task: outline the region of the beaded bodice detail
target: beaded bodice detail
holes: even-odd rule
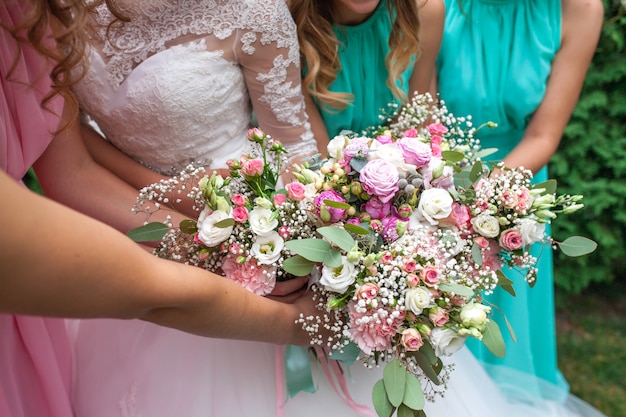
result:
[[[300,87],[300,63],[295,25],[283,0],[141,0],[122,4],[128,11],[129,22],[117,21],[105,6],[100,6],[94,18],[95,36],[90,55],[90,68],[86,76],[75,89],[82,107],[94,119],[108,139],[125,153],[156,170],[163,172],[180,169],[189,162],[212,160],[211,167],[223,167],[226,159],[238,156],[246,145],[246,132],[253,109],[262,129],[283,142],[292,154],[313,153],[316,148],[307,119]]]

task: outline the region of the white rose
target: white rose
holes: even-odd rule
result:
[[[450,215],[452,208],[453,200],[450,194],[446,190],[437,188],[432,188],[423,191],[417,208],[418,213],[431,224],[434,225],[438,224],[439,220],[446,218]]]
[[[383,144],[375,140],[374,140],[370,146],[371,152],[368,153],[368,160],[381,159],[391,163],[397,167],[402,168],[405,164],[404,155],[402,151],[395,143]]]
[[[269,208],[256,207],[250,211],[248,221],[250,225],[251,230],[257,235],[263,236],[268,234],[275,230],[278,225],[278,221],[276,218],[272,219],[273,212]]]
[[[532,219],[526,218],[518,221],[519,230],[522,236],[522,242],[524,246],[529,245],[542,240],[545,238],[545,231],[546,223],[541,223]]]
[[[348,145],[349,141],[348,137],[343,135],[339,135],[332,138],[329,142],[327,146],[327,154],[329,158],[337,159],[338,160],[343,159],[343,149]]]
[[[264,236],[257,236],[251,248],[251,253],[257,260],[261,264],[270,265],[276,262],[280,258],[281,252],[284,246],[284,241],[277,232],[274,231]]]
[[[500,230],[500,226],[498,221],[495,217],[488,214],[481,214],[471,220],[474,230],[481,235],[488,238],[493,238],[499,235]]]
[[[430,341],[434,348],[437,356],[450,356],[459,350],[465,343],[466,337],[458,335],[456,332],[450,329],[438,328],[434,328],[431,332],[430,337]]]
[[[233,226],[223,228],[215,226],[215,224],[230,217],[230,213],[225,211],[217,210],[212,211],[206,206],[200,214],[197,223],[199,240],[209,247],[213,247],[225,241],[229,237],[233,230]]]
[[[491,307],[482,304],[471,302],[462,307],[460,314],[460,318],[463,326],[468,328],[473,327],[483,330],[488,320],[487,313],[491,311]]]
[[[355,272],[355,265],[348,261],[346,257],[342,256],[342,265],[336,268],[331,268],[323,265],[322,274],[319,282],[328,290],[343,294],[355,280],[356,273]]]
[[[422,313],[423,309],[428,308],[432,306],[432,294],[427,288],[423,287],[417,287],[408,290],[405,295],[405,305],[407,309],[411,310],[414,314],[418,315]]]

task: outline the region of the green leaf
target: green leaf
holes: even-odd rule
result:
[[[198,231],[197,224],[195,221],[187,219],[180,221],[180,229],[183,233],[191,235],[195,234]]]
[[[235,220],[232,218],[226,218],[214,224],[215,227],[222,228],[227,228],[234,225],[235,224]]]
[[[374,386],[372,394],[372,399],[375,410],[379,417],[391,417],[395,409],[389,401],[385,388],[383,380],[381,378]]]
[[[447,161],[454,162],[458,162],[464,159],[465,155],[461,152],[455,151],[443,151],[442,154],[442,159]]]
[[[470,288],[459,284],[451,283],[444,283],[439,285],[439,290],[453,293],[457,295],[466,296],[470,297],[474,295],[474,291]]]
[[[436,364],[431,363],[431,362],[426,355],[420,351],[411,352],[412,357],[413,356],[424,373],[431,381],[437,385],[442,384],[438,377],[438,372],[435,368]]]
[[[497,270],[496,274],[498,278],[498,286],[499,286],[505,291],[515,297],[516,295],[513,285],[514,282],[507,277],[501,270]]]
[[[480,266],[483,264],[482,252],[481,251],[480,246],[476,243],[475,242],[472,246],[472,258],[475,263]]]
[[[344,228],[349,232],[359,235],[368,235],[370,231],[366,228],[348,223],[346,223],[345,225],[344,223]]]
[[[517,342],[516,335],[512,326],[505,313],[503,312],[501,312],[506,325],[510,335],[512,339],[516,344]]]
[[[346,210],[350,208],[351,207],[348,203],[333,201],[335,200],[323,200],[324,204],[329,207],[334,208],[342,209]]]
[[[498,151],[498,148],[483,148],[485,149],[481,149],[476,153],[476,157],[483,159],[486,157],[495,153]]]
[[[163,238],[169,229],[165,224],[158,222],[152,222],[147,224],[133,229],[127,232],[126,235],[134,241],[137,242],[151,242],[158,241]]]
[[[597,249],[598,245],[595,241],[582,236],[571,236],[564,241],[558,244],[561,251],[566,255],[572,257],[576,257],[585,255],[589,254],[593,252]]]
[[[299,255],[294,256],[284,260],[282,266],[286,272],[295,276],[305,276],[311,273],[311,271],[315,263],[308,260]]]
[[[297,254],[313,262],[323,262],[327,252],[330,250],[330,244],[322,239],[297,239],[285,242],[285,246]]]
[[[434,348],[428,340],[424,340],[424,344],[422,346],[419,350],[426,358],[432,365],[438,364],[437,363],[439,359],[437,356]]]
[[[473,164],[473,165],[471,169],[469,177],[470,181],[474,182],[479,179],[483,171],[483,167],[482,162],[478,161]]]
[[[415,411],[403,404],[401,404],[397,412],[397,417],[415,417]]]
[[[341,253],[337,250],[333,248],[331,248],[326,254],[323,260],[323,264],[328,267],[333,268],[337,268],[341,266],[342,264]]]
[[[385,390],[387,393],[388,398],[390,402],[394,407],[398,407],[403,401],[407,371],[403,364],[397,358],[387,364],[383,372],[383,378]]]
[[[355,242],[351,235],[347,231],[342,229],[338,227],[329,226],[317,228],[317,232],[346,252],[351,250],[355,246]]]
[[[540,189],[544,188],[545,189],[547,194],[553,194],[556,192],[557,188],[557,182],[555,179],[551,179],[544,182],[536,184],[531,188],[536,189]]]
[[[403,400],[403,404],[413,410],[423,410],[425,403],[425,399],[421,385],[418,379],[414,375],[407,373],[405,389]]]
[[[484,344],[495,356],[500,357],[504,357],[506,353],[506,349],[502,335],[498,325],[494,320],[489,320],[486,325],[485,331],[482,340]]]

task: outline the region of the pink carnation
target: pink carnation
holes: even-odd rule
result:
[[[274,266],[260,266],[254,259],[241,263],[237,262],[237,257],[229,255],[223,259],[221,268],[227,278],[237,283],[243,287],[256,294],[261,296],[269,294],[273,289],[276,283],[276,271]]]
[[[351,338],[365,354],[370,355],[373,350],[382,351],[391,348],[393,339],[404,319],[404,312],[400,312],[399,316],[392,320],[391,324],[387,323],[387,318],[391,315],[390,311],[379,309],[374,311],[370,310],[364,313],[356,312],[355,305],[352,301],[348,306],[350,322],[350,330]],[[371,314],[375,312],[378,312],[379,318],[373,318]],[[388,313],[386,317],[381,317],[385,312]],[[369,319],[363,320],[364,317]]]

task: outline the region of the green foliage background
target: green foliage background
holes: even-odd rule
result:
[[[594,254],[577,258],[569,258],[555,252],[555,282],[559,289],[567,293],[579,293],[592,283],[610,283],[623,276],[626,265],[626,97],[626,11],[619,0],[605,0],[605,21],[600,41],[586,80],[580,99],[566,130],[560,146],[549,167],[550,176],[557,179],[559,184],[558,193],[584,194],[585,208],[573,215],[563,217],[553,222],[553,236],[557,241],[571,235],[582,235],[593,239],[600,245]]]

